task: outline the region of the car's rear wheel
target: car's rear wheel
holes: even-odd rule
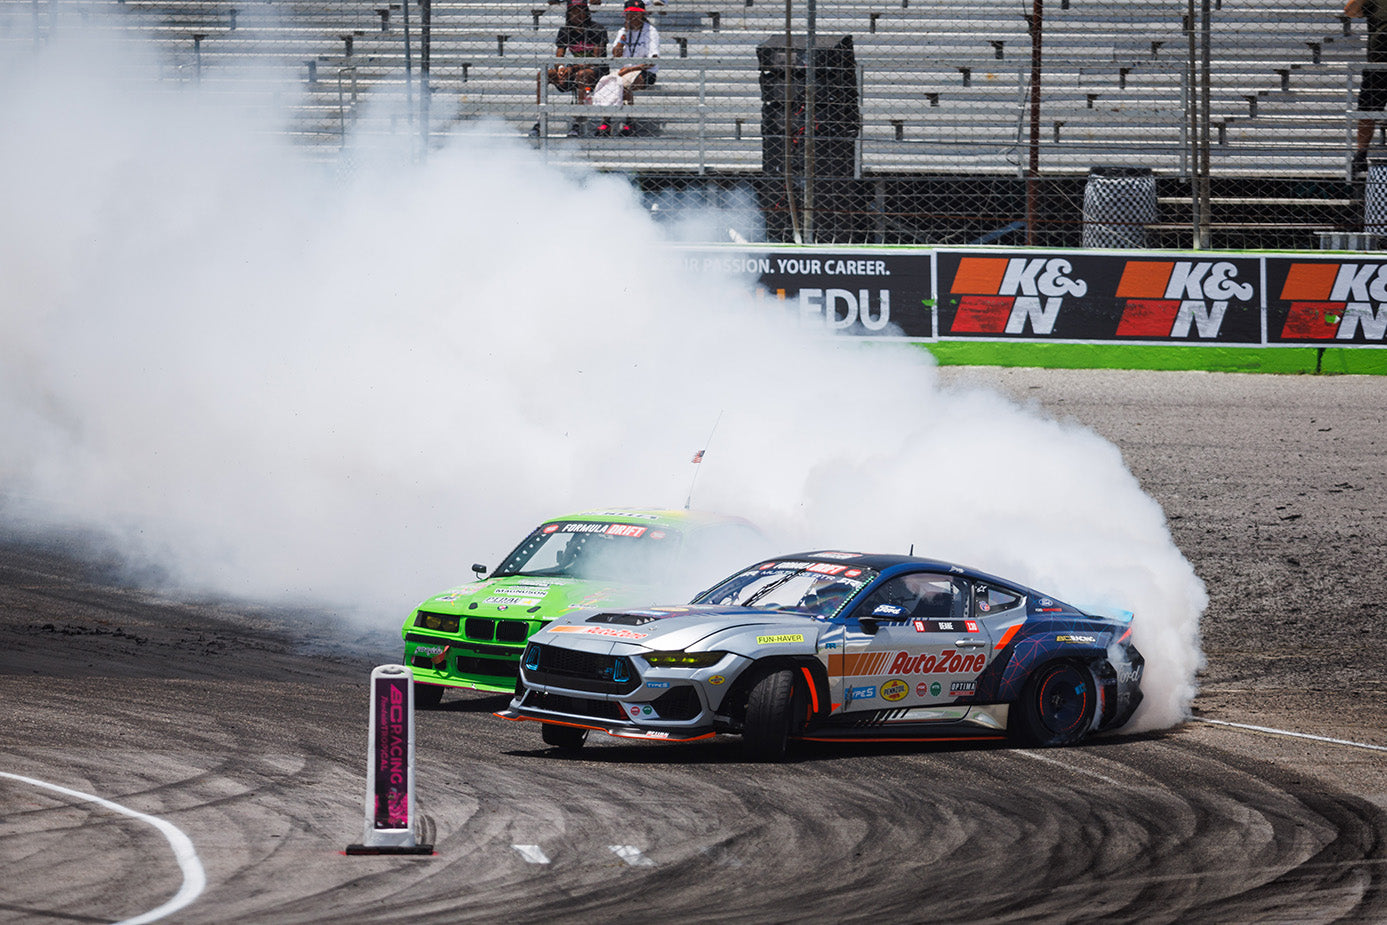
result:
[[[743,746],[746,757],[752,761],[769,762],[783,760],[794,724],[800,712],[795,709],[796,689],[795,672],[787,667],[767,672],[755,682],[749,694],[743,733]]]
[[[1092,672],[1085,665],[1070,661],[1049,662],[1036,670],[1027,681],[1021,698],[1011,716],[1011,731],[1015,739],[1023,745],[1052,746],[1071,744],[1080,740],[1091,727],[1097,702],[1097,690]]]
[[[547,723],[543,723],[541,731],[542,739],[548,745],[568,751],[576,751],[584,745],[589,731],[585,728]]]
[[[416,709],[432,709],[439,706],[444,692],[444,687],[439,685],[423,684],[416,682],[414,686],[414,704]]]

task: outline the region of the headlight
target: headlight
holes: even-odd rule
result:
[[[416,613],[414,619],[414,627],[440,632],[457,634],[459,626],[459,616],[440,614],[421,610]]]
[[[671,652],[649,653],[642,656],[652,668],[673,668],[696,669],[708,667],[718,663],[725,657],[726,653],[719,651],[711,652]]]

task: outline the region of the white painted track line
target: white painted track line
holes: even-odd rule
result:
[[[550,859],[539,845],[526,845],[516,844],[512,846],[523,858],[527,863],[536,864],[550,864]]]
[[[1387,746],[1383,746],[1284,730],[1254,725],[1236,723],[1205,718],[1195,717],[1193,721],[1281,736],[1298,738],[1363,749],[1387,752]]]
[[[143,925],[166,917],[190,904],[200,895],[206,884],[205,872],[191,841],[180,829],[165,820],[136,811],[100,797],[21,775],[0,771],[1,777],[49,790],[86,802],[91,802],[115,812],[129,816],[156,828],[169,842],[183,874],[183,884],[170,900],[152,910],[132,918],[123,920],[115,925]]]
[[[638,847],[627,845],[612,845],[608,848],[630,866],[635,867],[651,867],[656,866],[654,861],[644,855]]]

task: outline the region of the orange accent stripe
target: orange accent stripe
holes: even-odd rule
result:
[[[1117,298],[1162,299],[1174,266],[1174,262],[1160,261],[1128,261],[1125,266],[1116,293]]]
[[[811,708],[814,713],[819,712],[819,701],[816,686],[812,674],[807,666],[802,666],[802,672],[809,687],[811,698]]]
[[[1009,628],[1003,635],[994,648],[996,650],[1000,650],[1006,647],[1019,630],[1022,624],[1019,623]]]
[[[834,737],[800,736],[800,741],[827,742],[930,742],[999,741],[1004,740],[1006,736],[970,736],[948,737],[927,736],[909,737],[860,737],[852,736]]]
[[[1008,258],[989,258],[965,257],[960,260],[951,289],[952,293],[996,295],[1006,271]]]
[[[1284,301],[1327,301],[1339,270],[1339,265],[1335,263],[1297,263],[1290,266],[1280,297]]]

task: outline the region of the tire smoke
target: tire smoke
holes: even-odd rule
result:
[[[178,588],[324,605],[379,626],[396,626],[418,599],[468,577],[472,561],[494,563],[542,517],[597,506],[682,506],[691,484],[690,458],[721,420],[698,475],[695,506],[747,516],[790,550],[829,548],[915,553],[975,565],[1081,605],[1117,606],[1136,612],[1135,640],[1148,662],[1138,729],[1170,725],[1184,717],[1194,693],[1205,590],[1116,449],[1086,428],[1049,419],[989,391],[943,387],[927,354],[915,347],[804,331],[733,282],[683,276],[654,223],[623,179],[551,169],[530,149],[481,126],[421,161],[358,140],[350,172],[324,166],[275,136],[283,115],[259,118],[205,90],[157,83],[147,57],[103,43],[58,41],[0,64],[0,182],[7,212],[0,235],[0,509],[9,534],[80,528],[104,536],[133,567],[158,566]]]

